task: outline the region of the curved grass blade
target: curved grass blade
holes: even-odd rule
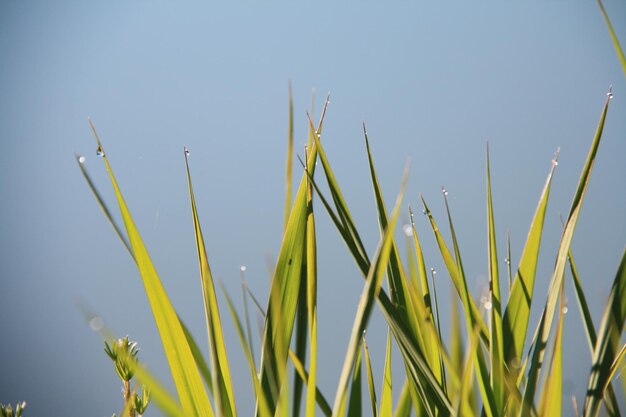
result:
[[[626,58],[615,33],[605,9],[601,0],[598,0],[598,4],[600,8],[606,22],[612,41],[621,64],[623,70],[626,77]]]
[[[408,380],[405,380],[403,387],[400,394],[394,415],[394,417],[410,417],[411,413],[412,406],[412,402],[410,392],[409,384]]]
[[[590,150],[573,199],[572,204],[559,246],[558,254],[549,287],[547,300],[540,320],[535,339],[526,387],[524,394],[524,401],[520,416],[528,416],[529,406],[535,397],[538,381],[542,368],[546,348],[556,310],[560,287],[563,281],[566,261],[586,190],[599,146],[611,96],[607,96]]]
[[[626,318],[626,249],[622,257],[606,306],[598,333],[598,339],[595,346],[584,409],[584,417],[594,417],[598,414],[606,389],[609,384],[613,365],[619,355],[619,349],[620,339],[623,334],[624,325]]]
[[[209,264],[195,201],[188,160],[188,151],[185,147],[184,155],[195,235],[200,271],[210,355],[213,371],[213,394],[218,416],[233,417],[237,416],[228,359],[214,284]]]
[[[371,363],[371,358],[369,354],[369,351],[366,340],[365,335],[364,335],[362,340],[363,344],[363,348],[365,359],[365,363],[366,367],[368,388],[370,400],[370,404],[372,411],[372,416],[377,417],[377,399],[375,386],[372,368]]]
[[[361,364],[362,360],[362,352],[360,348],[357,353],[355,364],[355,370],[352,377],[350,389],[350,397],[348,405],[347,417],[362,417],[362,368]]]
[[[463,367],[461,382],[457,404],[457,416],[477,416],[473,404],[473,378],[475,359],[479,345],[479,330],[476,326],[470,334],[470,339]]]
[[[533,296],[536,271],[546,211],[553,175],[557,165],[555,157],[544,186],[534,215],[510,292],[503,319],[503,335],[504,357],[509,369],[513,372],[520,368],[528,326],[531,304]]]
[[[199,372],[192,353],[177,315],[163,287],[155,268],[123,198],[122,194],[101,143],[92,124],[90,123],[95,136],[99,152],[101,153],[112,183],[138,268],[140,272],[144,285],[161,338],[164,349],[183,409],[185,414],[194,416],[213,416],[212,409]]]
[[[491,371],[490,380],[493,391],[496,410],[504,410],[505,398],[504,373],[505,371],[502,326],[502,302],[499,277],[498,264],[498,260],[495,225],[493,207],[490,170],[489,146],[487,143],[487,162],[486,166],[487,188],[488,235],[488,268],[490,288],[490,295],[491,309],[487,309],[491,315],[490,336],[490,351]]]
[[[293,351],[290,350],[289,356],[292,361],[294,368],[297,372],[299,376],[308,387],[310,381],[308,372],[305,370],[304,365],[300,361]],[[328,402],[325,397],[320,390],[319,387],[315,387],[315,397],[317,404],[322,412],[326,417],[331,417],[332,411]]]
[[[289,98],[288,123],[288,139],[286,163],[285,185],[286,191],[284,213],[284,229],[286,229],[289,217],[291,207],[292,191],[292,183],[293,153],[294,132],[293,115],[293,99],[291,82],[289,82],[288,91]]]

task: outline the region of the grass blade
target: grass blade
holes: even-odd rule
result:
[[[309,209],[309,213],[307,218],[306,255],[306,301],[310,343],[309,373],[307,389],[306,406],[306,417],[315,417],[315,411],[316,392],[317,376],[317,257],[316,236],[315,219],[313,209],[313,191],[311,183],[307,182],[307,198]]]
[[[205,245],[195,201],[188,160],[189,151],[185,147],[184,155],[195,235],[200,271],[210,355],[213,371],[213,394],[218,416],[233,417],[237,415],[230,371],[216,294]]]
[[[383,376],[383,381],[381,393],[381,399],[379,417],[393,417],[393,401],[392,378],[391,362],[392,354],[391,335],[388,330],[387,341],[387,350],[385,362],[385,366]]]
[[[360,348],[357,353],[354,370],[351,382],[350,391],[350,397],[348,407],[347,417],[362,417],[362,368],[361,364],[362,360],[362,352]]]
[[[624,251],[616,277],[608,299],[598,333],[598,339],[595,346],[592,364],[592,369],[590,375],[584,409],[584,417],[595,417],[599,410],[606,389],[610,382],[613,365],[619,355],[619,349],[620,339],[623,334],[624,325],[626,318],[626,251]]]
[[[199,372],[183,330],[175,311],[163,287],[155,268],[123,198],[122,194],[101,143],[92,124],[91,125],[98,145],[98,149],[103,158],[113,186],[132,249],[152,310],[182,406],[185,414],[195,416],[214,416]]]
[[[611,96],[608,95],[604,105],[596,132],[572,202],[570,211],[559,246],[558,254],[549,287],[547,300],[541,317],[539,326],[537,330],[524,397],[524,401],[521,413],[525,417],[529,411],[529,405],[534,399],[538,381],[542,368],[545,352],[557,305],[559,290],[563,280],[566,261],[586,190],[599,146]]]
[[[605,20],[608,29],[614,46],[619,59],[623,70],[626,77],[626,58],[615,33],[605,9],[601,0],[598,0],[598,4]]]
[[[286,163],[285,187],[286,189],[284,213],[284,229],[286,230],[287,225],[292,202],[292,184],[293,150],[294,134],[293,111],[293,99],[291,82],[289,83],[288,91],[289,90],[288,131],[288,139]]]
[[[371,365],[371,360],[365,336],[363,336],[363,348],[365,357],[365,361],[366,367],[368,387],[370,402],[373,417],[377,417],[377,399],[373,373]]]
[[[412,404],[410,392],[409,384],[408,380],[405,380],[400,396],[397,403],[395,412],[393,417],[410,417],[412,408],[411,405]]]

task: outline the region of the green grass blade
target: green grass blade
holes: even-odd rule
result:
[[[592,357],[597,340],[597,336],[591,315],[582,286],[581,282],[571,250],[568,252],[568,259],[573,280],[575,292],[588,343],[591,355]],[[617,417],[621,416],[614,388],[612,384],[608,385],[605,400],[608,414],[612,417]]]
[[[470,334],[470,339],[467,353],[466,353],[463,367],[461,383],[457,403],[457,415],[462,416],[477,416],[473,404],[473,379],[475,359],[479,345],[478,326]]]
[[[563,366],[562,347],[564,310],[565,306],[564,299],[564,287],[562,283],[561,290],[561,301],[552,356],[550,370],[544,386],[542,390],[539,408],[539,414],[541,417],[562,416],[562,399],[563,383],[562,376]]]
[[[499,277],[497,248],[491,184],[489,152],[489,147],[487,144],[487,162],[486,166],[487,192],[488,232],[488,268],[490,288],[490,298],[491,308],[487,310],[491,314],[490,337],[490,351],[491,371],[490,380],[494,395],[496,410],[504,410],[505,398],[504,374],[505,368],[504,357],[502,322],[502,302]]]
[[[309,375],[304,366],[300,361],[293,351],[290,350],[289,355],[292,362],[300,377],[307,386],[309,386]],[[316,399],[317,404],[322,412],[326,417],[331,417],[332,411],[330,405],[325,397],[318,387],[315,387]]]
[[[371,359],[365,336],[363,336],[363,346],[367,376],[368,390],[369,392],[370,404],[372,411],[372,416],[377,417],[377,399],[375,386],[372,368],[371,363]]]
[[[190,199],[200,271],[210,355],[213,371],[213,394],[218,416],[231,417],[237,417],[228,357],[226,349],[216,294],[198,214],[192,184],[188,160],[188,152],[185,147],[184,154]]]
[[[381,392],[380,410],[379,415],[381,417],[393,417],[393,398],[392,375],[391,365],[392,355],[391,335],[388,331],[387,342],[387,350],[385,362],[385,366],[383,376],[383,382]]]
[[[388,265],[394,232],[400,207],[404,194],[408,173],[408,166],[403,175],[401,188],[396,201],[391,219],[379,244],[377,252],[371,265],[361,297],[358,305],[356,317],[354,322],[346,356],[340,378],[333,408],[333,416],[336,417],[343,408],[345,402],[349,379],[353,369],[362,334],[366,327],[376,298],[381,289],[382,281]]]
[[[530,311],[533,295],[536,271],[547,205],[553,176],[556,166],[556,158],[551,167],[540,197],[528,234],[510,292],[503,319],[503,339],[505,360],[511,371],[519,370],[521,364],[525,340],[527,334]],[[510,256],[508,261],[512,263]]]
[[[528,408],[534,398],[544,359],[545,351],[553,322],[554,315],[556,310],[560,287],[563,280],[567,256],[580,212],[600,141],[611,96],[607,96],[596,132],[572,202],[570,211],[559,246],[558,254],[549,287],[547,299],[536,335],[524,397],[525,400],[521,412],[521,416],[527,416]]]
[[[350,391],[350,396],[348,406],[347,417],[362,417],[362,368],[361,364],[362,360],[362,351],[360,348],[357,353],[354,370],[351,382]]]
[[[615,33],[605,9],[601,0],[598,0],[598,4],[604,17],[606,23],[614,46],[619,59],[623,70],[626,77],[626,58]]]
[[[307,312],[310,342],[309,373],[306,402],[306,417],[315,417],[315,411],[316,392],[317,376],[317,255],[316,236],[315,219],[313,209],[313,195],[312,184],[307,183],[307,197],[309,208],[309,214],[307,218],[306,265],[306,286]]]
[[[410,417],[412,408],[412,403],[409,384],[408,380],[405,380],[403,387],[400,394],[394,415],[394,417]]]
[[[142,279],[161,338],[164,349],[183,409],[185,414],[193,416],[213,416],[212,409],[199,372],[183,330],[175,311],[163,287],[155,268],[123,198],[122,194],[112,170],[105,152],[92,124],[93,131],[112,183],[139,271]]]
[[[623,334],[624,325],[626,318],[626,251],[624,251],[616,277],[607,302],[598,333],[598,339],[595,346],[584,409],[584,417],[594,417],[598,414],[606,389],[609,384],[613,365],[619,354],[620,339]]]

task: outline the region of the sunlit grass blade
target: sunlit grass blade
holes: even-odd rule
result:
[[[382,287],[378,293],[378,301],[384,317],[388,324],[397,342],[405,364],[413,392],[417,392],[422,400],[426,403],[430,401],[445,413],[453,412],[452,406],[446,395],[445,390],[437,380],[427,362],[419,351],[414,337],[410,332],[407,325],[399,314]],[[344,240],[363,276],[367,279],[370,269],[370,262],[361,243],[358,233],[351,219],[348,208],[342,196],[321,143],[316,138],[316,143],[322,164],[334,201],[338,214],[335,213],[314,180],[309,176],[315,190],[341,236]],[[429,416],[434,416],[434,409],[426,407],[426,411]]]
[[[562,282],[561,291],[561,300],[552,355],[550,369],[544,386],[542,390],[539,406],[539,416],[543,417],[562,416],[563,368],[563,356],[562,347],[564,310],[565,306],[564,299],[564,286]]]
[[[467,288],[456,261],[448,248],[437,224],[421,193],[420,196],[421,200],[432,229],[444,263],[457,292],[466,310],[466,315],[479,324],[480,332],[480,336],[487,347],[489,344],[489,336],[487,327],[481,316],[477,306],[472,298],[467,296]]]
[[[375,386],[373,373],[371,363],[371,358],[369,353],[369,349],[367,344],[365,336],[363,336],[363,349],[364,353],[366,370],[367,378],[367,383],[371,408],[373,417],[377,417],[377,398]]]
[[[339,412],[343,409],[345,402],[349,379],[354,367],[357,351],[359,348],[361,336],[366,327],[368,321],[376,298],[381,289],[382,281],[388,265],[394,232],[400,207],[404,194],[408,173],[408,165],[403,175],[402,183],[400,191],[397,197],[392,216],[380,242],[373,262],[368,273],[366,281],[358,306],[346,355],[339,382],[333,407],[333,417],[339,416]]]
[[[598,333],[598,339],[595,346],[584,409],[584,417],[594,417],[598,414],[606,389],[609,384],[613,365],[619,354],[620,339],[623,334],[624,325],[626,318],[626,249],[622,255],[621,261],[607,302]]]
[[[211,362],[213,370],[213,395],[218,416],[231,417],[237,416],[228,357],[226,349],[216,294],[198,214],[192,184],[188,160],[188,152],[185,147],[184,154],[190,199],[200,271],[204,306]]]
[[[412,402],[410,392],[409,384],[408,380],[405,380],[396,407],[396,409],[393,415],[395,417],[410,417],[412,408]]]
[[[575,292],[589,346],[591,356],[593,356],[595,347],[597,340],[597,336],[591,315],[578,272],[571,250],[568,255],[568,259],[573,280]],[[620,416],[619,408],[613,384],[609,384],[606,391],[605,402],[609,416],[613,417]]]
[[[515,372],[521,366],[524,344],[527,333],[531,304],[533,296],[536,272],[546,210],[553,176],[556,166],[556,158],[551,167],[540,197],[528,234],[511,288],[503,319],[503,340],[505,360],[511,371]],[[512,260],[509,256],[508,260],[512,265]]]
[[[626,58],[611,23],[601,0],[598,0],[598,3],[608,28],[612,41],[621,64],[623,70],[626,77]]]
[[[504,374],[505,370],[503,346],[502,321],[502,302],[499,277],[498,259],[495,224],[493,207],[490,170],[489,147],[487,143],[487,164],[486,168],[487,190],[488,235],[488,267],[490,290],[489,302],[491,303],[491,307],[488,311],[491,320],[490,325],[490,355],[491,369],[490,380],[494,395],[496,410],[504,410],[505,397]]]
[[[251,349],[246,339],[241,321],[235,309],[231,298],[224,286],[220,284],[226,300],[227,306],[234,322],[235,326],[245,357],[254,391],[255,397],[257,404],[257,412],[260,417],[272,417],[273,415],[270,411],[267,397],[260,384],[260,381],[256,372],[255,364]]]
[[[473,331],[469,332],[470,339],[469,341],[468,350],[465,356],[463,368],[460,388],[457,400],[457,415],[465,417],[476,416],[476,412],[473,405],[473,397],[472,393],[473,383],[474,365],[476,362],[475,358],[478,350],[480,348],[479,343],[478,326]]]
[[[308,387],[309,385],[309,375],[304,366],[300,361],[293,351],[290,350],[289,355],[291,359],[295,369],[298,373],[299,376]],[[325,397],[318,387],[315,387],[315,397],[317,404],[322,412],[326,417],[331,417],[332,411],[330,405]]]
[[[315,417],[315,412],[317,373],[317,255],[316,236],[315,219],[313,209],[313,189],[311,183],[307,183],[307,198],[309,209],[309,213],[307,219],[306,254],[306,301],[310,343],[309,366],[309,371],[306,401],[306,417]]]
[[[444,187],[443,192],[444,200],[452,241],[457,269],[458,276],[461,287],[461,301],[465,311],[466,324],[468,329],[480,329],[485,326],[482,316],[476,314],[472,307],[475,306],[473,299],[468,289],[457,239],[447,198],[447,192]],[[500,415],[501,409],[497,406],[493,390],[489,382],[489,373],[486,360],[483,353],[482,349],[477,349],[474,356],[476,363],[478,385],[483,401],[483,408],[487,417],[496,417]],[[491,350],[491,343],[494,341],[488,340],[487,347]],[[428,216],[432,219],[432,214]]]
[[[270,301],[267,312],[262,344],[261,375],[262,386],[265,391],[270,402],[270,409],[273,413],[275,406],[275,395],[280,392],[283,381],[282,377],[287,363],[288,346],[291,340],[298,303],[305,305],[307,301],[299,299],[303,270],[306,275],[306,231],[309,205],[307,197],[308,191],[308,177],[313,175],[317,153],[317,146],[312,146],[307,157],[307,171],[303,174],[284,235],[274,273],[270,291]],[[319,133],[321,129],[326,107],[325,105],[317,131]],[[277,313],[276,309],[280,309],[280,314]],[[274,383],[269,382],[274,378]]]
[[[379,416],[382,417],[393,417],[393,397],[392,374],[391,361],[392,363],[392,354],[391,335],[388,331],[387,342],[387,348],[381,393],[380,409]]]
[[[99,150],[103,158],[113,186],[132,249],[161,338],[164,349],[184,413],[193,416],[213,416],[212,409],[199,372],[183,330],[175,311],[164,289],[124,200],[122,194],[112,170],[105,152],[92,124],[91,124]]]
[[[545,351],[553,322],[554,315],[556,310],[560,287],[563,280],[567,257],[572,239],[578,219],[597,152],[599,146],[611,96],[607,96],[590,150],[577,187],[559,246],[558,253],[548,291],[548,297],[540,321],[532,354],[524,397],[525,400],[521,412],[521,416],[526,416],[528,412],[528,406],[534,399],[540,374],[543,366]]]

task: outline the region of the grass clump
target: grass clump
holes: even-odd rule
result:
[[[442,338],[436,294],[429,281],[421,242],[409,207],[411,222],[403,231],[411,237],[407,265],[401,259],[395,235],[408,175],[408,166],[392,209],[388,212],[377,177],[366,130],[364,135],[381,236],[377,249],[371,256],[366,252],[321,140],[327,101],[317,125],[309,119],[308,147],[302,164],[303,172],[292,204],[286,210],[283,238],[265,306],[252,298],[264,316],[260,359],[254,355],[247,306],[242,319],[225,290],[223,298],[231,315],[244,352],[256,400],[255,414],[259,417],[313,415],[335,417],[368,415],[397,416],[558,416],[562,414],[563,325],[565,276],[569,264],[593,363],[589,373],[588,389],[582,410],[584,416],[597,416],[603,404],[609,416],[620,416],[618,397],[611,384],[626,350],[620,341],[626,316],[626,254],[622,257],[599,329],[593,326],[570,247],[601,139],[612,95],[609,91],[563,230],[546,298],[534,293],[536,271],[553,174],[559,162],[553,158],[518,265],[513,266],[508,248],[508,295],[503,289],[499,269],[488,151],[486,169],[489,284],[488,294],[478,301],[469,292],[446,190],[442,188],[450,234],[448,243],[423,196],[422,207],[463,310],[453,310],[453,336],[448,342]],[[96,133],[97,147],[109,174],[124,223],[124,230],[116,223],[84,167],[84,158],[78,157],[79,166],[107,216],[138,266],[161,338],[177,392],[169,393],[136,360],[136,345],[126,338],[107,346],[107,354],[114,360],[125,391],[125,415],[142,414],[144,397],[131,392],[129,380],[134,376],[152,390],[154,402],[169,416],[238,416],[218,299],[196,207],[186,147],[184,153],[204,303],[209,355],[207,362],[169,300],[130,213],[101,142]],[[334,398],[326,397],[317,386],[317,243],[314,218],[321,208],[330,218],[365,280]],[[386,322],[388,333],[382,390],[377,394],[364,332],[377,305]],[[396,406],[391,381],[392,345],[399,349],[405,373]],[[538,324],[530,326],[531,304],[543,303]],[[318,187],[317,160],[328,187],[328,196]],[[291,368],[297,376],[290,387],[288,374]],[[530,346],[525,345],[528,332],[535,330]],[[468,340],[462,340],[461,325],[464,321]],[[291,132],[287,163],[292,162]],[[364,377],[368,388],[366,396],[361,391]],[[290,194],[292,184],[288,174],[286,188]],[[372,411],[363,410],[363,402],[369,402]]]

